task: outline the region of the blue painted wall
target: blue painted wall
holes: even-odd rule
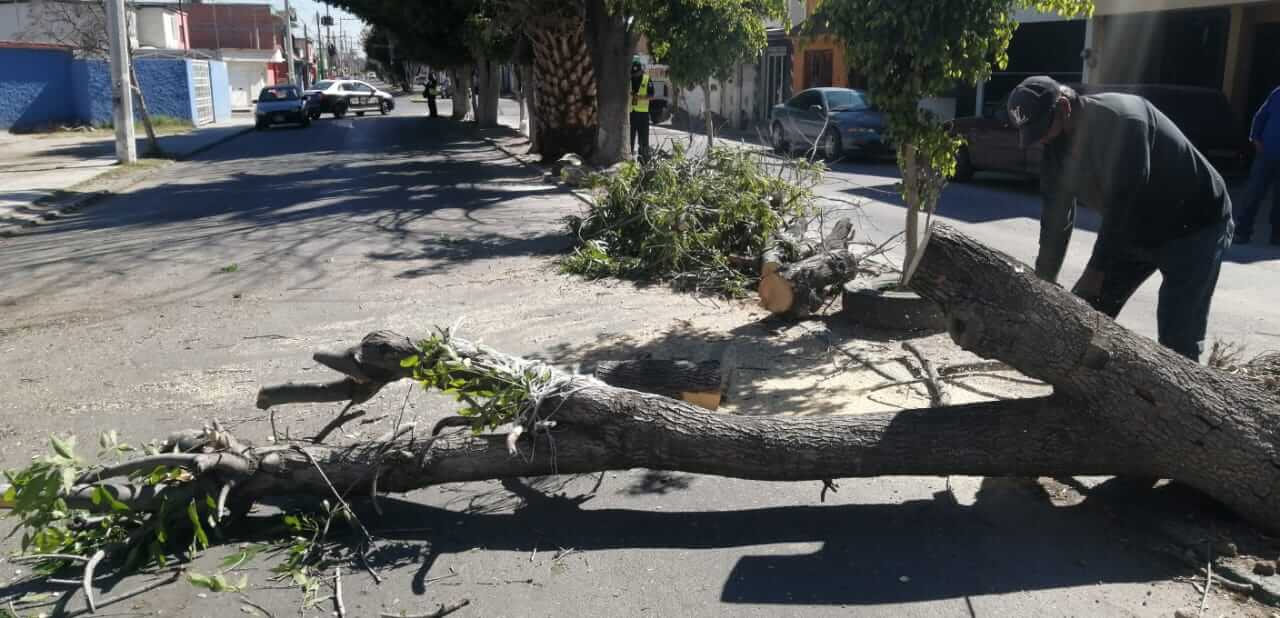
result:
[[[149,111],[152,116],[166,116],[193,121],[193,106],[188,74],[188,60],[181,59],[140,58],[135,61],[135,70],[140,87],[145,96]]]
[[[226,63],[222,61],[209,61],[210,67],[211,83],[215,117],[215,122],[225,122],[230,120],[232,115],[228,69]]]
[[[71,71],[71,84],[74,95],[74,117],[77,122],[99,126],[112,124],[111,80],[107,63],[101,60],[76,59],[73,63]]]
[[[0,48],[0,129],[23,130],[39,129],[51,125],[65,124],[74,121],[73,95],[70,78],[72,57],[68,50]]]
[[[108,62],[98,59],[74,59],[69,51],[61,50],[0,47],[0,130],[34,130],[52,125],[84,123],[102,126],[112,123],[111,84]],[[172,117],[192,122],[195,115],[190,78],[191,59],[138,58],[134,66],[151,115]],[[230,119],[229,89],[225,62],[210,62],[213,83],[215,120],[220,122]],[[135,116],[140,117],[139,111],[135,105]]]

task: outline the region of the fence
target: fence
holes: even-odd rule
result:
[[[0,98],[0,128],[18,132],[38,130],[60,125],[106,125],[112,123],[111,82],[108,63],[102,59],[76,58],[68,47],[37,44],[0,42],[0,91],[6,94]],[[229,86],[224,62],[186,58],[143,57],[135,59],[134,65],[139,85],[152,115],[172,117],[196,124],[221,121],[230,117]]]

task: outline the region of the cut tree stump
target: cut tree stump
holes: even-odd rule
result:
[[[832,292],[833,286],[839,286],[855,276],[857,259],[846,249],[854,233],[851,221],[847,218],[841,218],[835,222],[822,240],[804,239],[802,229],[795,233],[780,233],[762,253],[758,289],[760,305],[772,313],[802,318],[821,307]]]
[[[762,276],[758,288],[761,306],[773,313],[796,318],[804,318],[820,308],[832,294],[834,290],[840,290],[845,282],[856,276],[857,258],[845,248],[818,254],[796,263],[786,265],[776,271]]]
[[[1280,530],[1280,401],[1256,383],[1195,363],[1147,338],[1129,331],[1059,286],[1040,280],[1029,266],[985,246],[947,226],[937,225],[910,286],[943,307],[948,317],[948,331],[957,345],[982,357],[1001,360],[1024,374],[1054,385],[1055,393],[1081,403],[1078,424],[1090,427],[1102,443],[1108,434],[1122,435],[1136,447],[1125,459],[1158,472],[1159,477],[1176,479],[1223,502],[1256,525],[1274,531]]]

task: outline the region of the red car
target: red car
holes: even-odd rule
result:
[[[1245,132],[1240,129],[1226,96],[1220,91],[1207,88],[1148,84],[1126,85],[1072,85],[1081,95],[1114,92],[1133,94],[1144,97],[1170,118],[1221,173],[1230,174],[1247,170],[1253,152]],[[950,131],[965,138],[966,143],[957,154],[957,168],[954,180],[968,182],[978,170],[1008,172],[1038,177],[1043,149],[1037,145],[1024,151],[1019,147],[1018,130],[1010,124],[1004,101],[990,115],[956,119],[949,124]]]

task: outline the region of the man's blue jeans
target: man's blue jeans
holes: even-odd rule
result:
[[[1101,291],[1097,298],[1085,298],[1095,309],[1115,318],[1131,296],[1157,269],[1163,278],[1159,291],[1157,315],[1159,343],[1197,362],[1202,353],[1211,301],[1218,280],[1223,254],[1231,245],[1234,226],[1230,218],[1152,249],[1130,250],[1125,258],[1112,264],[1104,271]]]
[[[1266,159],[1259,153],[1252,166],[1245,197],[1235,218],[1238,224],[1236,237],[1247,243],[1253,235],[1255,220],[1264,199],[1280,178],[1280,159]],[[1273,198],[1270,222],[1272,226],[1271,243],[1280,243],[1280,210],[1277,206],[1276,198]]]

